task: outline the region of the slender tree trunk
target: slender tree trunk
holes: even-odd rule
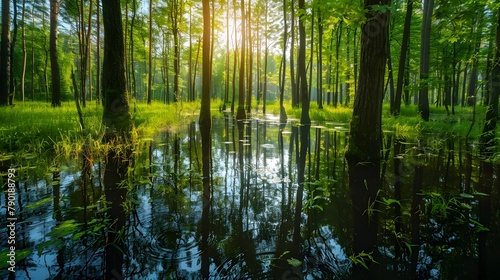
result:
[[[23,0],[22,3],[22,13],[21,17],[22,25],[22,54],[23,60],[22,58],[21,77],[21,101],[25,101],[25,80],[26,70],[27,58],[26,37],[26,28],[25,15],[26,5],[25,0]]]
[[[31,36],[31,100],[34,101],[35,83],[35,49],[34,45],[35,39],[34,33],[35,35],[34,28],[33,29]],[[34,7],[32,7],[32,24],[33,28],[35,26],[34,17]],[[3,77],[1,74],[0,77]]]
[[[11,65],[10,58],[10,49],[11,45],[10,30],[10,0],[2,0],[2,22],[0,54],[0,106],[4,106],[8,105],[10,93],[10,69]]]
[[[247,29],[246,33],[248,37],[247,44],[247,57],[248,61],[247,66],[247,71],[246,76],[247,74],[246,95],[246,110],[247,116],[251,114],[252,91],[253,79],[252,80],[253,74],[253,46],[252,41],[251,18],[251,2],[248,5],[248,11],[246,15],[244,20],[248,21],[246,25]]]
[[[434,6],[434,0],[425,0],[424,5],[424,13],[422,25],[421,45],[420,68],[420,83],[421,85],[419,93],[419,111],[421,116],[424,121],[429,121],[430,114],[429,109],[428,84],[429,73],[430,51],[431,20],[433,10]]]
[[[130,59],[131,67],[130,71],[131,75],[130,81],[131,79],[131,86],[133,91],[132,95],[136,100],[137,98],[137,89],[135,71],[134,46],[134,42],[133,38],[134,34],[134,28],[135,20],[137,12],[137,5],[136,0],[133,0],[132,3],[133,3],[132,8],[132,15],[130,27]]]
[[[292,9],[291,16],[291,21],[290,19],[291,26],[290,35],[291,33],[290,50],[289,58],[290,62],[290,80],[291,86],[292,102],[292,106],[296,108],[299,104],[299,96],[297,88],[295,68],[295,57],[294,53],[295,43],[295,12],[292,7],[295,7],[295,0],[291,0],[291,5]]]
[[[15,47],[17,40],[18,25],[17,16],[18,16],[17,1],[13,1],[13,30],[11,43],[10,50],[10,64],[11,66],[9,70],[10,72],[10,84],[9,105],[14,105],[14,102],[16,90],[16,84],[14,72],[14,53]]]
[[[100,6],[99,2],[97,2],[96,9],[96,19],[97,23],[96,32],[97,32],[96,37],[96,62],[97,66],[96,71],[96,100],[97,104],[101,103],[102,100],[101,95],[101,64],[100,37],[101,39],[100,32],[101,32],[100,27],[101,20],[100,19]],[[127,29],[126,28],[125,33],[127,33]],[[126,40],[125,43],[127,42]]]
[[[410,48],[408,48],[409,44],[410,31],[411,23],[411,19],[413,11],[413,0],[408,0],[405,20],[403,33],[403,37],[402,41],[400,58],[399,62],[397,82],[396,89],[393,114],[397,116],[400,114],[401,99],[403,88],[403,82],[405,70],[406,61],[406,57]]]
[[[199,123],[201,132],[202,144],[202,157],[203,165],[202,169],[203,175],[202,179],[203,187],[203,198],[202,196],[203,212],[202,231],[206,237],[202,241],[206,247],[208,244],[207,239],[210,225],[208,212],[210,208],[211,196],[210,188],[211,176],[210,166],[211,152],[211,122],[210,103],[212,71],[211,57],[210,18],[210,13],[209,0],[202,0],[203,12],[203,49],[202,58],[203,62],[202,67],[202,100]],[[202,267],[201,272],[203,279],[208,279],[209,273],[209,258],[208,254],[202,254]]]
[[[339,91],[339,57],[341,40],[342,32],[342,21],[340,21],[339,25],[336,31],[336,38],[335,59],[335,68],[336,66],[335,73],[335,89],[333,101],[334,107],[338,107],[337,106],[338,103],[342,104],[342,97],[340,92]]]
[[[298,87],[299,85],[301,103],[302,107],[301,114],[301,124],[306,125],[310,125],[311,123],[309,112],[310,101],[309,96],[308,89],[308,85],[306,73],[306,40],[305,21],[304,17],[299,17],[299,50],[297,62],[297,73],[299,80]],[[302,10],[305,9],[305,0],[298,0],[298,10]]]
[[[148,66],[148,81],[147,100],[147,104],[150,105],[152,100],[152,75],[153,77],[152,68],[152,48],[153,44],[152,42],[153,38],[152,33],[152,13],[153,9],[152,8],[153,4],[153,0],[150,0],[149,3],[149,53],[148,57],[149,61]]]
[[[323,35],[324,31],[322,13],[321,1],[319,1],[318,6],[318,45],[317,54],[318,58],[317,67],[317,103],[319,109],[323,109],[323,73],[322,75],[323,69],[323,47],[322,49],[323,43]],[[347,59],[349,60],[349,53]]]
[[[51,64],[52,86],[52,107],[61,107],[61,96],[60,71],[59,66],[57,45],[58,31],[58,24],[59,4],[59,0],[50,0],[50,8],[51,12],[50,19],[50,58]]]
[[[268,26],[268,9],[269,9],[267,0],[263,2],[265,2],[265,29],[264,33],[265,39],[264,45],[265,43],[264,58],[264,68],[263,73],[264,71],[263,77],[264,79],[262,91],[263,110],[263,114],[267,113],[266,112],[267,96],[267,90],[268,76],[267,78],[268,70],[268,62],[269,50],[268,39],[269,35]]]
[[[288,38],[287,33],[288,28],[287,25],[287,10],[286,6],[287,0],[283,0],[283,20],[284,28],[285,32],[283,32],[283,51],[280,66],[280,76],[279,86],[280,116],[280,123],[287,123],[287,115],[283,105],[284,99],[285,82],[286,74],[286,56],[287,42]]]
[[[245,107],[244,109],[245,103],[245,61],[246,39],[245,32],[246,28],[245,11],[245,2],[246,1],[242,0],[240,4],[241,6],[241,43],[239,73],[239,91],[238,106],[236,118],[239,120],[242,120],[246,118]]]
[[[226,1],[226,48],[225,69],[225,84],[224,101],[223,108],[221,109],[225,110],[226,109],[226,105],[229,101],[229,95],[230,73],[230,49],[229,45],[230,41],[229,30],[229,1]]]

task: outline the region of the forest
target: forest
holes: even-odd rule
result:
[[[0,201],[5,214],[0,231],[0,277],[11,279],[125,279],[471,279],[492,279],[499,273],[500,233],[498,131],[496,127],[500,89],[500,3],[493,0],[269,0],[199,0],[99,0],[1,0],[0,87],[0,175],[4,193]]]

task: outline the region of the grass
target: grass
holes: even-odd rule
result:
[[[81,131],[75,106],[73,102],[64,102],[60,108],[53,108],[50,104],[42,102],[19,103],[14,107],[0,107],[0,118],[2,122],[0,129],[0,159],[8,154],[26,154],[46,152],[54,152],[58,154],[78,153],[82,148],[84,142],[88,143],[89,139],[99,143],[103,133],[101,123],[102,107],[90,102],[86,108],[82,108],[85,127],[85,131]],[[131,102],[130,108],[135,125],[137,136],[141,138],[153,137],[159,130],[174,130],[185,123],[195,121],[200,108],[199,102],[184,102],[166,105],[155,101],[150,105],[139,103]],[[218,107],[220,103],[214,102],[213,106]],[[98,145],[96,142],[91,145]]]
[[[74,102],[64,102],[60,108],[52,108],[49,103],[37,102],[18,103],[16,107],[0,107],[0,118],[2,122],[0,129],[0,156],[15,153],[27,154],[48,151],[67,155],[81,151],[82,143],[90,141],[96,141],[93,145],[98,146],[102,135],[101,118],[102,114],[102,107],[92,103],[82,110],[86,128],[83,134],[80,128]],[[417,107],[413,105],[403,106],[399,117],[394,117],[389,114],[389,104],[383,104],[383,130],[395,132],[397,137],[406,138],[418,137],[422,132],[465,137],[472,123],[473,110],[469,107],[455,107],[456,114],[448,116],[444,108],[431,107],[431,121],[423,122],[417,113]],[[154,102],[150,105],[132,101],[130,106],[136,129],[137,137],[142,138],[153,138],[160,130],[175,130],[183,125],[196,120],[200,109],[200,102],[182,102],[166,105],[159,102]],[[315,122],[349,123],[352,115],[352,108],[324,106],[322,110],[318,109],[317,103],[311,102],[310,118]],[[474,125],[469,136],[474,139],[479,136],[484,120],[485,106],[477,106]],[[301,108],[292,108],[289,101],[285,107],[289,118],[300,119]],[[277,101],[267,103],[267,112],[273,114],[279,114],[279,105]],[[212,111],[215,116],[222,104],[218,99],[212,102]],[[254,108],[258,107],[254,102]]]

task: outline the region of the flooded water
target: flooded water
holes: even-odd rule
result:
[[[230,115],[213,119],[210,204],[203,204],[201,140],[197,123],[188,124],[177,132],[162,132],[152,139],[142,139],[132,155],[129,168],[130,180],[122,185],[129,191],[112,204],[107,204],[102,184],[105,162],[99,155],[79,158],[63,164],[57,158],[43,159],[28,157],[9,163],[17,169],[16,199],[17,215],[15,234],[17,259],[15,279],[101,279],[106,271],[118,279],[120,274],[109,270],[109,265],[118,263],[127,279],[348,279],[362,275],[368,279],[468,279],[485,277],[491,279],[500,273],[499,198],[498,166],[482,162],[478,155],[478,146],[457,137],[426,135],[416,140],[396,139],[391,132],[385,132],[382,171],[383,183],[377,199],[368,209],[378,224],[378,251],[364,255],[353,255],[353,230],[346,164],[344,157],[348,125],[341,123],[322,123],[311,126],[304,174],[303,199],[297,208],[298,151],[300,146],[299,127],[295,120],[281,126],[276,118],[252,119],[239,125]],[[125,226],[122,231],[114,232],[113,222],[108,217],[117,203],[128,211],[118,213]],[[3,220],[0,237],[2,255],[8,254],[8,224]],[[8,264],[3,263],[0,278],[8,277]],[[9,198],[7,191],[1,200],[2,209],[6,209]],[[7,173],[2,170],[3,181],[7,181]]]

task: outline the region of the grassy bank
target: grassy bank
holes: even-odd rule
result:
[[[418,113],[418,109],[416,105],[403,106],[399,117],[390,116],[389,104],[383,104],[383,113],[382,118],[383,130],[395,132],[397,137],[406,138],[415,138],[424,133],[447,135],[459,137],[465,137],[469,130],[473,121],[474,123],[468,137],[473,139],[478,137],[481,132],[484,121],[486,108],[480,105],[476,106],[475,120],[473,120],[473,107],[455,107],[455,114],[448,115],[444,107],[431,107],[431,113],[429,122],[422,121]],[[311,107],[310,116],[313,121],[320,122],[349,123],[352,116],[352,108],[325,106],[320,111],[316,103],[311,103]],[[289,118],[300,119],[301,112],[300,108],[293,108],[288,103],[285,107]],[[279,114],[279,104],[276,102],[267,106],[267,112],[274,114]]]
[[[54,144],[63,142],[68,145],[90,138],[98,142],[102,134],[101,120],[102,112],[102,107],[91,102],[83,111],[85,130],[81,131],[74,102],[64,102],[60,108],[52,108],[49,103],[37,102],[18,103],[15,107],[0,107],[0,119],[2,123],[0,127],[0,153],[33,153],[54,149]],[[473,119],[473,108],[456,107],[455,115],[447,115],[444,108],[431,108],[431,121],[423,122],[418,115],[416,106],[403,106],[399,117],[390,116],[388,105],[384,105],[383,122],[383,130],[395,132],[398,137],[411,138],[416,137],[423,132],[430,133],[445,134],[464,137],[468,132]],[[155,102],[151,105],[131,102],[131,110],[138,138],[153,137],[158,131],[167,129],[174,130],[180,126],[196,120],[200,107],[199,102],[185,102],[167,105]],[[316,103],[311,103],[310,117],[313,121],[320,122],[349,123],[352,113],[352,108],[340,107],[336,108],[325,106],[323,110],[318,109]],[[473,139],[479,135],[484,121],[485,110],[484,106],[477,106],[474,125],[469,136]],[[289,118],[300,119],[301,108],[293,108],[287,103],[286,110]],[[267,112],[271,114],[278,114],[280,105],[276,102],[268,104]],[[217,114],[221,105],[221,101],[213,101],[212,108],[214,115]],[[76,147],[67,147],[66,149],[79,149]]]

